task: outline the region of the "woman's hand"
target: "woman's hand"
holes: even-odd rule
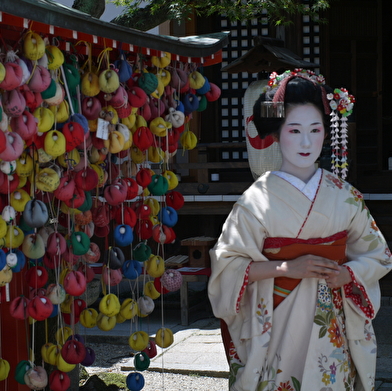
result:
[[[268,262],[253,262],[250,264],[249,275],[249,283],[256,281],[270,278],[285,277],[297,279],[310,278],[325,279],[329,287],[333,289],[338,288],[350,282],[351,282],[351,276],[347,269],[338,265],[338,263],[332,260],[322,257],[314,255],[305,255],[289,261],[282,261],[272,260]]]
[[[339,265],[335,261],[324,258],[319,256],[311,255],[305,255],[289,261],[283,261],[280,267],[282,273],[285,277],[298,279],[307,278],[319,278],[330,279],[335,281],[335,279],[341,272]]]
[[[350,274],[346,267],[339,266],[339,274],[332,276],[326,277],[325,279],[329,288],[334,289],[340,288],[341,287],[353,281]]]

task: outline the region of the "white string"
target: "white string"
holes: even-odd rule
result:
[[[69,106],[71,110],[72,115],[74,115],[75,114],[73,106],[71,97],[68,86],[64,70],[63,65],[60,66],[63,78],[63,80],[65,88],[69,102]]]

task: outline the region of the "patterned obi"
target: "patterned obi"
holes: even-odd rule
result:
[[[325,238],[315,238],[304,240],[305,239],[279,237],[271,238],[266,238],[264,243],[263,254],[270,260],[284,260],[289,261],[304,255],[310,254],[319,256],[335,261],[340,265],[347,262],[346,251],[347,231],[343,231]],[[274,290],[273,299],[275,308],[290,294],[301,281],[301,279],[294,279],[286,277],[277,277],[274,282]]]

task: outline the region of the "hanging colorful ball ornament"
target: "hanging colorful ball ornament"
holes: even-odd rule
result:
[[[143,351],[138,353],[134,356],[134,366],[137,371],[143,371],[148,369],[150,365],[150,359],[148,355]]]
[[[26,360],[22,360],[17,364],[14,377],[16,381],[20,384],[25,385],[26,383],[24,379],[24,377],[28,370],[32,368],[33,366],[34,365],[30,362]]]
[[[139,311],[138,315],[142,317],[144,317],[152,313],[155,307],[155,304],[151,297],[147,296],[140,296],[137,301]]]
[[[114,294],[107,294],[102,298],[100,302],[99,307],[100,312],[109,317],[111,317],[117,315],[120,311],[121,306],[118,297]]]
[[[93,268],[86,264],[82,262],[80,262],[78,267],[77,270],[83,274],[85,276],[87,284],[94,280],[95,274]]]
[[[162,257],[158,255],[151,255],[146,263],[145,267],[147,272],[151,277],[156,278],[162,276],[165,270],[165,265],[164,261]]]
[[[99,313],[97,320],[97,326],[100,330],[105,331],[109,331],[113,329],[116,325],[116,316],[108,317],[109,316],[102,314],[104,313]]]
[[[72,270],[67,273],[67,274],[64,279],[63,285],[66,292],[70,295],[75,296],[79,296],[83,294],[85,292],[86,288],[86,280],[83,274],[77,271]]]
[[[162,280],[158,277],[159,278],[155,278],[153,282],[156,289],[160,294],[165,294],[169,292],[162,284],[161,281]]]
[[[140,240],[147,240],[152,237],[153,229],[152,223],[148,218],[144,219],[138,219],[138,220],[134,228],[135,234]]]
[[[41,321],[47,319],[51,314],[53,310],[53,304],[48,298],[36,296],[28,303],[27,307],[27,311],[30,317],[36,320]]]
[[[56,369],[51,372],[51,373],[49,377],[49,385],[51,390],[54,391],[64,391],[68,390],[71,384],[71,382],[70,378],[68,374],[57,369]]]
[[[172,228],[162,224],[158,224],[153,227],[153,232],[152,236],[153,238],[157,243],[164,244],[172,243],[175,240],[176,236],[175,232]]]
[[[95,356],[95,351],[90,347],[85,347],[86,353],[84,360],[81,363],[82,366],[88,367],[92,365],[95,361],[96,355]]]
[[[150,340],[147,346],[143,351],[143,352],[147,354],[147,355],[150,359],[155,357],[157,354],[157,350],[155,342],[152,340]]]
[[[8,361],[2,358],[0,358],[0,381],[2,381],[8,378],[9,373],[10,369],[10,365]]]
[[[96,326],[98,316],[98,312],[93,308],[86,308],[81,312],[79,320],[83,327],[90,328],[92,328]]]
[[[140,262],[144,262],[148,260],[152,253],[152,250],[150,246],[143,242],[141,242],[133,249],[133,253],[134,259]]]
[[[56,283],[52,283],[47,287],[46,294],[47,296],[54,305],[63,303],[66,297],[66,293],[64,287],[60,284]]]
[[[69,364],[79,364],[84,360],[86,355],[86,351],[85,347],[83,343],[74,339],[71,339],[64,344],[61,350],[61,354],[64,360]]]
[[[132,372],[127,376],[126,381],[127,386],[130,391],[138,391],[142,390],[145,384],[144,376],[140,373],[136,372]]]
[[[131,298],[126,298],[121,305],[120,313],[122,317],[123,317],[127,320],[133,319],[134,317],[138,315],[139,311],[138,305],[136,301],[135,300]]]
[[[176,210],[178,210],[182,208],[184,204],[184,198],[182,194],[177,191],[171,191],[167,193],[165,197],[166,201],[166,204]]]
[[[160,293],[156,288],[153,281],[149,281],[145,284],[143,292],[145,296],[147,296],[154,300],[160,297]]]
[[[27,307],[30,300],[26,297],[22,295],[21,296],[14,298],[11,303],[10,308],[10,312],[11,316],[17,319],[21,320],[25,320],[29,316],[28,314]]]
[[[162,348],[166,348],[173,344],[174,339],[173,334],[173,333],[170,329],[166,328],[162,327],[164,328],[161,328],[156,332],[155,341],[158,346]]]
[[[123,276],[120,268],[118,269],[111,269],[107,267],[105,264],[102,268],[102,275],[103,281],[105,285],[115,286],[119,284],[122,280]]]
[[[158,196],[163,195],[167,192],[169,187],[169,183],[167,179],[164,176],[155,174],[152,177],[151,183],[147,186],[148,189],[151,194],[154,195]]]
[[[137,331],[133,333],[129,336],[128,342],[130,347],[135,351],[140,351],[144,350],[147,346],[149,341],[149,337],[147,333],[143,331]]]
[[[104,264],[109,268],[113,270],[117,270],[121,268],[125,260],[125,257],[123,251],[118,247],[108,247],[110,248],[105,251],[104,258]]]
[[[142,268],[141,263],[135,260],[126,260],[122,266],[122,272],[125,278],[132,280],[137,279],[142,273]]]
[[[28,285],[34,289],[37,289],[42,287],[47,283],[48,279],[48,273],[46,269],[43,267],[38,265],[33,267],[32,267],[27,271],[25,276],[25,280]]]
[[[181,273],[177,270],[173,269],[167,269],[161,277],[161,282],[164,287],[165,288],[169,291],[171,292],[176,291],[180,289],[182,285],[182,277]]]
[[[65,361],[61,354],[61,350],[59,354],[57,354],[56,361],[56,365],[58,369],[64,372],[70,372],[75,368],[76,364],[70,364]]]
[[[46,370],[41,366],[33,366],[35,367],[31,368],[25,373],[24,378],[25,384],[32,390],[40,390],[44,389],[47,385],[48,383],[48,379]]]

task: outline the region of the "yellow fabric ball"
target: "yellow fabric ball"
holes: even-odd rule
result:
[[[24,56],[30,60],[35,61],[41,58],[45,53],[45,42],[39,34],[30,31],[24,36],[23,47],[23,52]]]
[[[50,70],[54,70],[59,68],[64,62],[64,56],[61,50],[57,47],[53,45],[49,45],[47,46],[46,47],[46,51],[48,58],[48,69]]]

